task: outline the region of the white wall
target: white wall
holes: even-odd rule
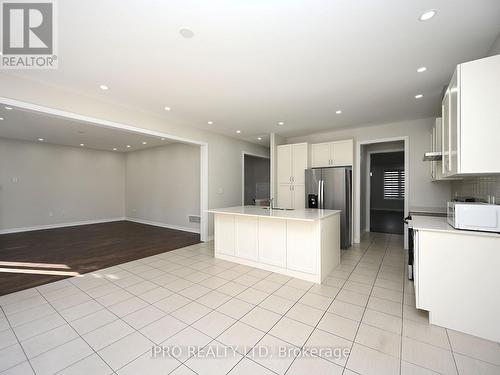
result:
[[[92,220],[120,218],[125,217],[125,156],[122,154],[40,143],[0,139],[0,232],[15,228],[35,227]]]
[[[60,110],[93,117],[175,136],[187,138],[208,144],[208,164],[209,183],[208,194],[209,208],[227,207],[241,204],[242,184],[241,155],[243,151],[254,154],[265,156],[269,156],[269,148],[192,127],[178,120],[173,120],[174,111],[167,113],[162,109],[166,103],[158,102],[158,113],[146,112],[141,108],[124,107],[115,102],[95,96],[82,95],[69,90],[65,90],[57,86],[44,85],[37,81],[10,75],[2,74],[0,78],[0,97],[4,97]],[[213,217],[209,214],[209,234],[213,234]]]
[[[432,127],[435,121],[435,118],[429,118],[378,125],[368,125],[328,132],[312,134],[307,136],[299,137],[292,137],[287,139],[287,143],[305,142],[314,143],[354,138],[355,142],[396,137],[409,136],[409,206],[441,207],[445,207],[451,192],[449,182],[431,182],[430,175],[430,167],[428,162],[422,161],[424,152],[430,151],[430,136]],[[359,157],[355,154],[355,158]]]
[[[158,223],[177,228],[199,231],[200,225],[196,223],[189,223],[188,215],[200,215],[200,147],[176,142],[165,146],[142,150],[128,153],[126,163],[126,212],[127,218],[138,219],[142,221]]]

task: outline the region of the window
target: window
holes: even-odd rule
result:
[[[384,199],[404,199],[405,179],[405,174],[403,169],[390,169],[384,171]]]

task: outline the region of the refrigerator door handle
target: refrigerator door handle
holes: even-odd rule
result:
[[[320,204],[319,208],[322,209],[324,209],[324,181],[322,180],[321,179],[319,183],[320,185],[320,196],[319,200]]]
[[[321,208],[321,180],[319,180],[318,183],[318,208]]]

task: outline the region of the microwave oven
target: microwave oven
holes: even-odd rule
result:
[[[497,232],[500,233],[500,205],[496,205],[483,203],[453,202],[449,202],[447,210],[447,219],[449,224],[456,229],[479,231]]]

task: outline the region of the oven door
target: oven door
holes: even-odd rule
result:
[[[414,254],[414,232],[412,228],[411,221],[411,216],[409,216],[404,219],[404,223],[407,224],[408,228],[408,276],[409,280],[413,280],[413,276]]]

